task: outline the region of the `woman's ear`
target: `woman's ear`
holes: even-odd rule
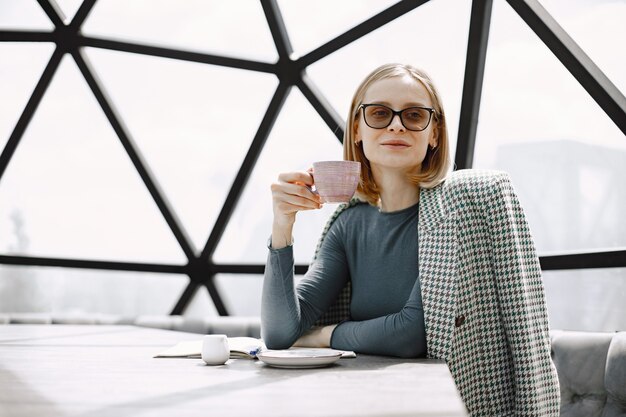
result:
[[[431,137],[429,141],[429,145],[434,148],[438,146],[439,134],[439,127],[436,123],[433,127],[431,134]]]

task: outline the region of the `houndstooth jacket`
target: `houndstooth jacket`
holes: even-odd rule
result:
[[[548,321],[540,266],[526,219],[507,173],[493,171],[462,170],[454,172],[441,184],[431,189],[421,189],[418,220],[419,276],[421,286],[427,344],[427,357],[445,359],[463,400],[471,416],[558,416],[560,405],[559,381],[551,357]],[[317,325],[333,324],[349,318],[350,285],[348,284],[333,307],[318,321]],[[328,222],[317,246],[316,255],[327,231],[341,212],[361,202],[354,198],[350,203],[340,206]]]

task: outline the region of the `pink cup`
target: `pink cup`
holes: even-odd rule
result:
[[[322,161],[313,163],[313,173],[315,190],[319,193],[324,203],[344,203],[349,202],[356,190],[360,179],[360,163],[353,161]]]

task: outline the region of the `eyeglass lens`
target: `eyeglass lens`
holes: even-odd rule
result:
[[[402,110],[400,116],[402,124],[409,130],[423,130],[428,126],[431,115],[430,111],[427,109],[416,107],[413,107]],[[393,111],[388,107],[380,105],[381,106],[368,106],[364,108],[364,115],[366,123],[371,127],[378,129],[387,127],[391,122],[394,115]]]

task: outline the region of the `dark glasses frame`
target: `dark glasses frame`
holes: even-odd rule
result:
[[[407,130],[414,131],[423,131],[429,126],[432,119],[432,116],[435,112],[434,108],[418,106],[413,106],[397,111],[394,110],[387,106],[381,104],[371,103],[369,104],[361,104],[357,109],[357,114],[362,109],[363,118],[367,126],[374,129],[383,129],[388,127],[392,122],[396,115],[399,116],[400,120],[402,124]],[[424,127],[420,129],[412,129],[407,126],[404,122],[402,115],[406,110],[414,109],[415,108],[426,110],[429,112],[429,117],[428,121]],[[372,106],[382,107],[387,109],[393,114],[389,121],[385,126],[377,127],[372,126],[369,124],[365,115],[365,108]]]

